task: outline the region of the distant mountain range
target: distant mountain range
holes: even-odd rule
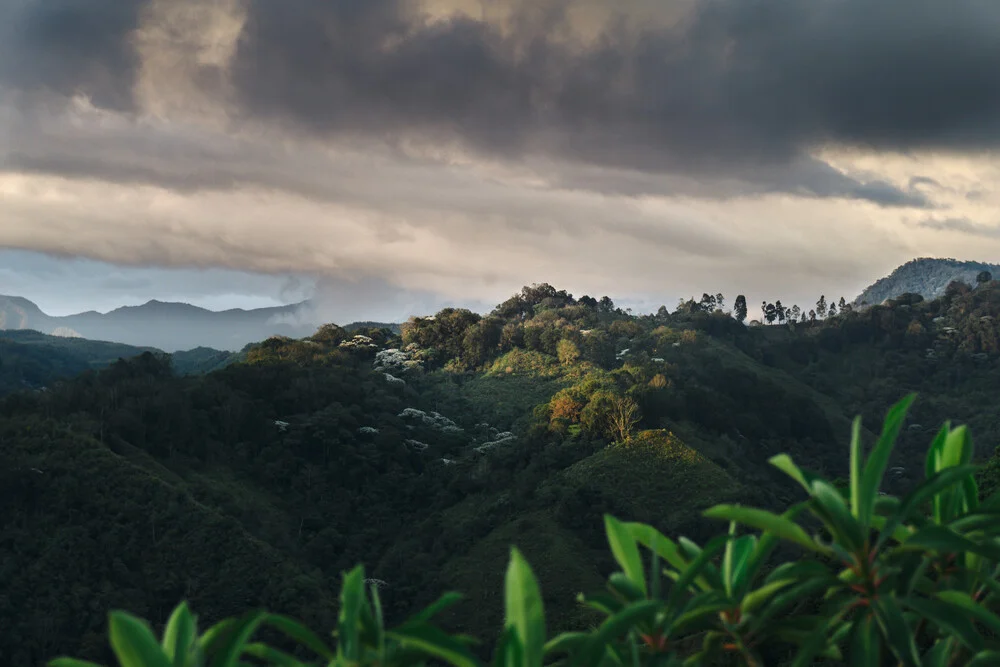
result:
[[[152,300],[142,305],[121,307],[106,313],[91,311],[65,316],[52,316],[45,313],[34,303],[22,297],[0,295],[0,330],[32,330],[51,335],[120,343],[172,352],[202,347],[228,351],[239,351],[249,343],[258,342],[275,335],[300,338],[312,335],[319,325],[308,302],[268,308],[213,311],[187,304]],[[398,325],[384,324],[390,328]],[[363,323],[369,326],[377,323]]]
[[[886,277],[880,279],[864,290],[855,301],[855,305],[867,304],[874,305],[906,293],[916,293],[929,300],[942,296],[948,284],[954,281],[960,281],[970,285],[975,285],[977,275],[983,271],[989,272],[996,278],[1000,278],[1000,265],[971,261],[961,261],[953,259],[918,258],[901,265]]]

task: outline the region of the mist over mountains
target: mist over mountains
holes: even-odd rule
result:
[[[51,335],[112,342],[173,352],[201,347],[227,351],[239,351],[247,345],[275,335],[298,339],[312,335],[320,325],[329,322],[327,310],[308,300],[283,306],[215,311],[184,303],[151,300],[139,306],[124,306],[105,313],[90,311],[64,316],[50,316],[24,297],[0,295],[0,330],[32,330]],[[926,299],[933,299],[943,295],[948,284],[955,280],[974,286],[978,274],[984,270],[1000,276],[1000,265],[951,259],[918,258],[904,264],[864,289],[854,301],[856,306],[878,304],[905,293],[918,293]],[[399,324],[375,322],[356,322],[342,326],[384,326],[396,331]]]
[[[17,330],[29,329],[52,335],[68,336],[153,347],[169,352],[200,347],[209,347],[221,350],[236,351],[248,344],[276,335],[300,338],[312,334],[317,326],[307,302],[282,306],[247,310],[241,309],[213,311],[188,304],[152,300],[140,306],[126,306],[104,313],[89,311],[67,316],[50,316],[28,299],[14,296],[0,296],[0,329]]]

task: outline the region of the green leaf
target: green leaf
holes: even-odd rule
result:
[[[688,561],[682,556],[678,547],[674,541],[664,536],[653,527],[643,523],[631,522],[625,525],[633,539],[647,548],[654,551],[664,560],[672,565],[676,570],[683,570]]]
[[[285,635],[311,650],[328,661],[333,660],[335,656],[334,652],[312,631],[291,618],[276,614],[268,614],[266,618],[265,623],[279,630]]]
[[[859,509],[861,505],[861,489],[863,458],[861,435],[861,416],[855,418],[852,424],[852,431],[850,447],[850,497],[852,515],[856,518],[860,518],[859,513]]]
[[[870,614],[856,619],[851,629],[850,652],[850,665],[857,667],[878,667],[881,663],[881,655],[882,647],[877,622]]]
[[[341,592],[341,604],[339,613],[337,634],[338,640],[337,655],[342,659],[352,662],[360,661],[360,650],[359,623],[361,615],[361,608],[364,603],[364,566],[358,565],[344,575]]]
[[[709,518],[733,521],[771,533],[778,537],[795,543],[811,551],[822,553],[827,553],[826,549],[813,540],[801,527],[788,519],[774,514],[765,510],[734,505],[721,504],[706,510],[703,515]]]
[[[947,590],[936,593],[937,597],[959,609],[971,616],[988,628],[995,634],[1000,635],[1000,618],[990,611],[984,606],[976,601],[967,593],[963,591],[951,590]]]
[[[557,653],[571,653],[588,639],[589,634],[585,632],[563,632],[547,642],[544,649],[546,655]]]
[[[949,637],[945,637],[936,641],[931,650],[924,654],[923,658],[922,667],[947,667],[949,658],[953,647],[953,639]]]
[[[666,604],[668,609],[675,609],[678,605],[682,596],[688,589],[694,581],[709,564],[711,559],[723,548],[728,541],[728,536],[718,536],[709,542],[706,546],[684,571],[680,575],[669,593]]]
[[[805,490],[811,494],[811,483],[816,477],[800,469],[787,454],[779,454],[769,459],[769,463],[773,466],[784,472],[802,486]]]
[[[905,667],[919,667],[921,662],[912,631],[908,625],[900,608],[893,595],[885,595],[876,599],[872,606],[875,611],[883,632],[882,633],[892,651]]]
[[[387,636],[398,642],[404,647],[413,648],[427,656],[439,659],[457,667],[476,667],[477,661],[463,642],[439,629],[424,622],[412,622],[386,632]]]
[[[625,574],[621,572],[613,572],[608,579],[608,587],[627,601],[631,602],[647,598],[646,594],[634,584],[630,578]]]
[[[859,493],[858,521],[863,528],[868,528],[871,524],[874,502],[893,448],[909,408],[917,396],[911,393],[893,406],[888,412],[884,423],[882,432],[864,467]]]
[[[731,521],[730,528],[731,539],[727,543],[723,563],[723,579],[728,595],[735,597],[740,595],[745,588],[744,584],[753,553],[758,543],[756,536],[752,535],[745,535],[739,538],[735,537],[736,531],[736,523]]]
[[[876,544],[880,546],[896,533],[899,526],[908,521],[913,513],[919,510],[922,504],[941,492],[959,483],[962,479],[975,473],[977,466],[960,466],[946,469],[934,473],[914,489],[906,496],[898,509],[881,527],[881,532]]]
[[[973,656],[965,665],[965,667],[991,667],[1000,664],[1000,651],[994,650],[985,650]]]
[[[117,659],[122,667],[171,667],[171,662],[164,653],[147,623],[127,613],[119,611],[114,611],[109,614],[110,636],[110,643]]]
[[[835,541],[840,542],[848,551],[857,552],[861,550],[866,532],[861,524],[854,518],[841,495],[834,487],[824,480],[817,479],[812,482],[813,493],[816,503],[823,511],[823,515],[829,523],[829,527],[834,534]]]
[[[957,553],[968,552],[978,554],[989,558],[1000,559],[1000,548],[992,544],[974,542],[956,533],[947,527],[935,525],[931,525],[921,529],[912,535],[899,547],[904,550],[922,549],[946,553]]]
[[[66,657],[61,657],[52,660],[47,663],[48,667],[104,667],[97,663]]]
[[[511,548],[511,556],[506,575],[505,588],[506,627],[514,627],[523,647],[525,667],[541,667],[543,658],[546,633],[543,605],[536,578],[530,567],[521,554],[516,548]]]
[[[465,598],[462,594],[455,592],[447,592],[440,597],[435,601],[413,616],[410,620],[417,621],[428,621],[444,610],[456,604]]]
[[[175,608],[170,617],[164,631],[162,647],[167,657],[174,667],[183,667],[186,663],[191,648],[197,636],[195,619],[184,601]]]
[[[744,613],[752,613],[758,607],[771,598],[779,591],[794,583],[795,579],[784,579],[770,582],[745,595],[742,602],[741,607]]]
[[[307,667],[307,664],[301,662],[292,656],[279,650],[262,643],[252,643],[245,646],[243,652],[247,655],[254,657],[266,662],[268,666],[279,667]]]
[[[212,646],[210,667],[236,667],[244,648],[253,634],[263,623],[268,615],[262,611],[251,611],[228,627],[226,631],[219,636],[219,641]]]
[[[645,595],[647,591],[643,563],[636,540],[626,525],[607,513],[604,518],[607,537],[614,557],[628,577]]]
[[[925,476],[928,480],[936,473],[941,470],[941,463],[943,455],[944,444],[950,432],[950,422],[946,422],[937,433],[928,450],[925,465]],[[941,513],[942,499],[939,495],[935,495],[932,500],[932,513],[934,521],[938,523],[943,523],[943,518]]]
[[[983,641],[961,606],[950,604],[942,600],[931,600],[913,597],[905,600],[904,604],[909,608],[938,626],[944,634],[953,636],[971,650],[976,651],[983,649]]]
[[[604,621],[597,630],[590,634],[588,640],[581,650],[574,658],[574,664],[580,664],[593,667],[599,663],[605,653],[605,649],[612,640],[625,634],[630,630],[635,629],[639,624],[652,620],[662,605],[662,601],[650,600],[644,600],[628,606]]]

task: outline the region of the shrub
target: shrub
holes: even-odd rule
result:
[[[517,550],[512,549],[505,582],[506,623],[494,652],[494,665],[509,667],[620,667],[627,665],[777,664],[808,665],[821,660],[857,665],[947,666],[1000,664],[1000,619],[995,612],[1000,594],[1000,495],[980,501],[972,461],[972,443],[965,427],[943,426],[930,445],[925,462],[926,479],[902,498],[882,494],[879,489],[895,442],[912,399],[912,394],[889,410],[880,438],[865,458],[860,437],[860,419],[855,420],[850,448],[850,475],[842,487],[799,468],[787,454],[771,458],[771,463],[805,489],[805,498],[780,515],[752,507],[721,505],[705,511],[707,518],[728,521],[728,531],[701,546],[683,537],[673,541],[646,524],[626,523],[606,514],[605,527],[611,551],[621,570],[608,577],[607,590],[579,598],[605,618],[592,630],[564,633],[548,640],[541,594],[531,569]],[[195,619],[184,604],[176,609],[160,642],[143,621],[118,611],[110,616],[110,642],[123,667],[238,665],[245,655],[273,665],[296,666],[307,664],[251,638],[258,628],[271,625],[330,665],[422,665],[431,660],[459,667],[477,667],[470,637],[445,633],[431,622],[435,614],[460,599],[450,592],[396,629],[384,628],[377,587],[367,590],[360,566],[344,576],[335,648],[290,619],[258,611],[220,623],[199,636]],[[791,548],[791,561],[772,562],[781,544]],[[49,664],[65,667],[80,667],[89,664],[64,658]]]

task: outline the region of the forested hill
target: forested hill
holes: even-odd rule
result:
[[[890,298],[894,298],[907,293],[916,293],[929,300],[940,297],[951,282],[958,281],[974,287],[979,276],[983,271],[1000,276],[1000,265],[969,261],[960,261],[953,259],[919,258],[910,261],[898,267],[889,275],[878,280],[863,291],[855,301],[855,305],[868,304],[879,304]]]
[[[106,662],[106,611],[122,607],[161,625],[176,602],[186,598],[202,616],[200,626],[258,605],[295,616],[316,628],[334,627],[339,574],[358,562],[379,581],[390,622],[426,604],[444,590],[461,590],[468,598],[443,618],[447,626],[490,640],[501,623],[503,571],[512,542],[521,548],[539,576],[552,630],[578,628],[592,620],[572,602],[577,591],[598,589],[612,568],[600,514],[651,523],[667,534],[703,539],[718,532],[699,511],[718,502],[743,502],[779,509],[797,493],[766,461],[786,451],[807,467],[842,476],[850,418],[861,413],[867,428],[879,427],[887,407],[909,391],[921,392],[895,456],[893,484],[911,485],[932,432],[946,417],[971,424],[980,456],[992,453],[999,432],[1000,284],[990,281],[975,288],[954,284],[936,301],[910,297],[859,311],[842,307],[830,318],[747,327],[745,299],[734,299],[735,318],[717,296],[688,301],[672,313],[632,317],[605,298],[575,297],[545,285],[529,286],[485,316],[451,308],[404,324],[401,334],[380,327],[350,331],[328,324],[306,339],[271,338],[246,350],[244,359],[203,376],[180,376],[163,355],[149,351],[35,393],[17,392],[0,403],[0,664],[37,664],[62,652]]]

